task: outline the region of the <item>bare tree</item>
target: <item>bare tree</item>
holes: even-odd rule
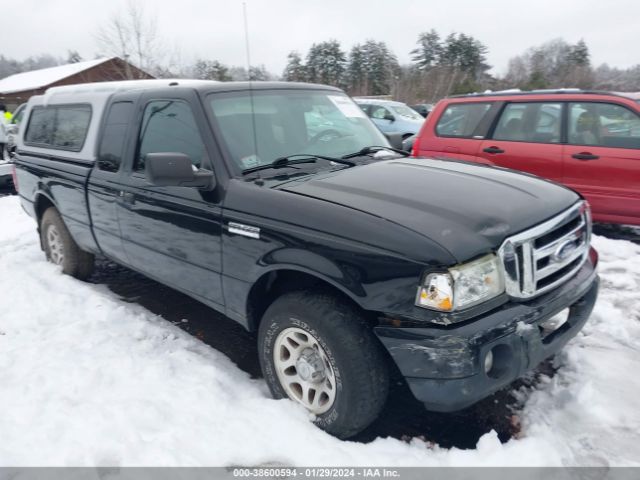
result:
[[[157,68],[156,59],[161,48],[157,33],[157,25],[156,16],[148,15],[143,4],[134,0],[128,0],[125,9],[114,13],[105,24],[100,27],[96,35],[96,41],[103,52],[119,57],[135,65],[142,70],[150,72]],[[125,73],[127,78],[135,78],[136,73],[130,71]]]

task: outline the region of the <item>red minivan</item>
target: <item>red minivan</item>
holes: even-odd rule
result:
[[[582,194],[591,204],[594,220],[600,222],[634,225],[640,225],[640,96],[636,94],[619,94],[566,89],[562,90],[523,92],[501,92],[485,94],[474,94],[444,99],[437,104],[421,129],[413,145],[413,156],[465,160],[527,172],[562,183]]]

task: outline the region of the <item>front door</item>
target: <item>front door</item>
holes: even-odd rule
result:
[[[483,141],[478,155],[494,165],[534,174],[561,183],[563,176],[562,149],[561,141],[562,103],[556,102],[551,103],[539,102],[518,102],[506,104],[490,138]]]
[[[568,141],[564,149],[565,174],[564,183],[583,194],[591,204],[594,217],[596,221],[640,225],[640,117],[634,112],[622,105],[611,103],[577,102],[570,104],[568,119]]]
[[[213,307],[224,305],[221,283],[221,255],[222,209],[216,192],[189,187],[157,187],[148,183],[145,176],[144,159],[148,153],[173,152],[188,154],[195,168],[212,170],[211,154],[216,150],[207,141],[205,117],[195,93],[184,93],[165,98],[150,94],[141,100],[142,113],[139,123],[133,162],[129,162],[130,168],[125,174],[124,184],[120,193],[118,215],[124,246],[130,265],[141,272],[197,298]]]

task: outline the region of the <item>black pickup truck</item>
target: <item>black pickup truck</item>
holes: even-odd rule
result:
[[[390,375],[401,373],[415,397],[435,412],[462,409],[500,389],[559,350],[586,322],[598,295],[597,254],[590,246],[591,222],[588,205],[572,190],[528,175],[461,162],[413,158],[394,148],[344,92],[327,86],[286,83],[226,83],[183,81],[135,81],[53,88],[29,101],[16,155],[17,185],[24,209],[36,220],[43,250],[66,273],[83,279],[91,274],[94,256],[99,254],[183,292],[257,332],[263,374],[274,396],[298,401],[314,414],[316,424],[338,437],[350,437],[375,420],[385,403]]]

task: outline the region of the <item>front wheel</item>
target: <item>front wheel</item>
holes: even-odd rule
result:
[[[357,308],[330,294],[316,294],[309,292],[293,292],[278,298],[266,311],[261,322],[258,336],[260,361],[265,380],[275,398],[288,398],[302,405],[315,416],[315,423],[329,433],[341,438],[347,438],[360,432],[377,418],[386,400],[389,380],[386,360],[381,346],[361,313]]]
[[[61,266],[64,273],[79,279],[86,279],[92,273],[94,266],[94,256],[90,253],[83,251],[76,243],[71,236],[58,211],[54,207],[50,207],[44,212],[40,226],[41,243],[45,252],[47,259],[51,262]]]

